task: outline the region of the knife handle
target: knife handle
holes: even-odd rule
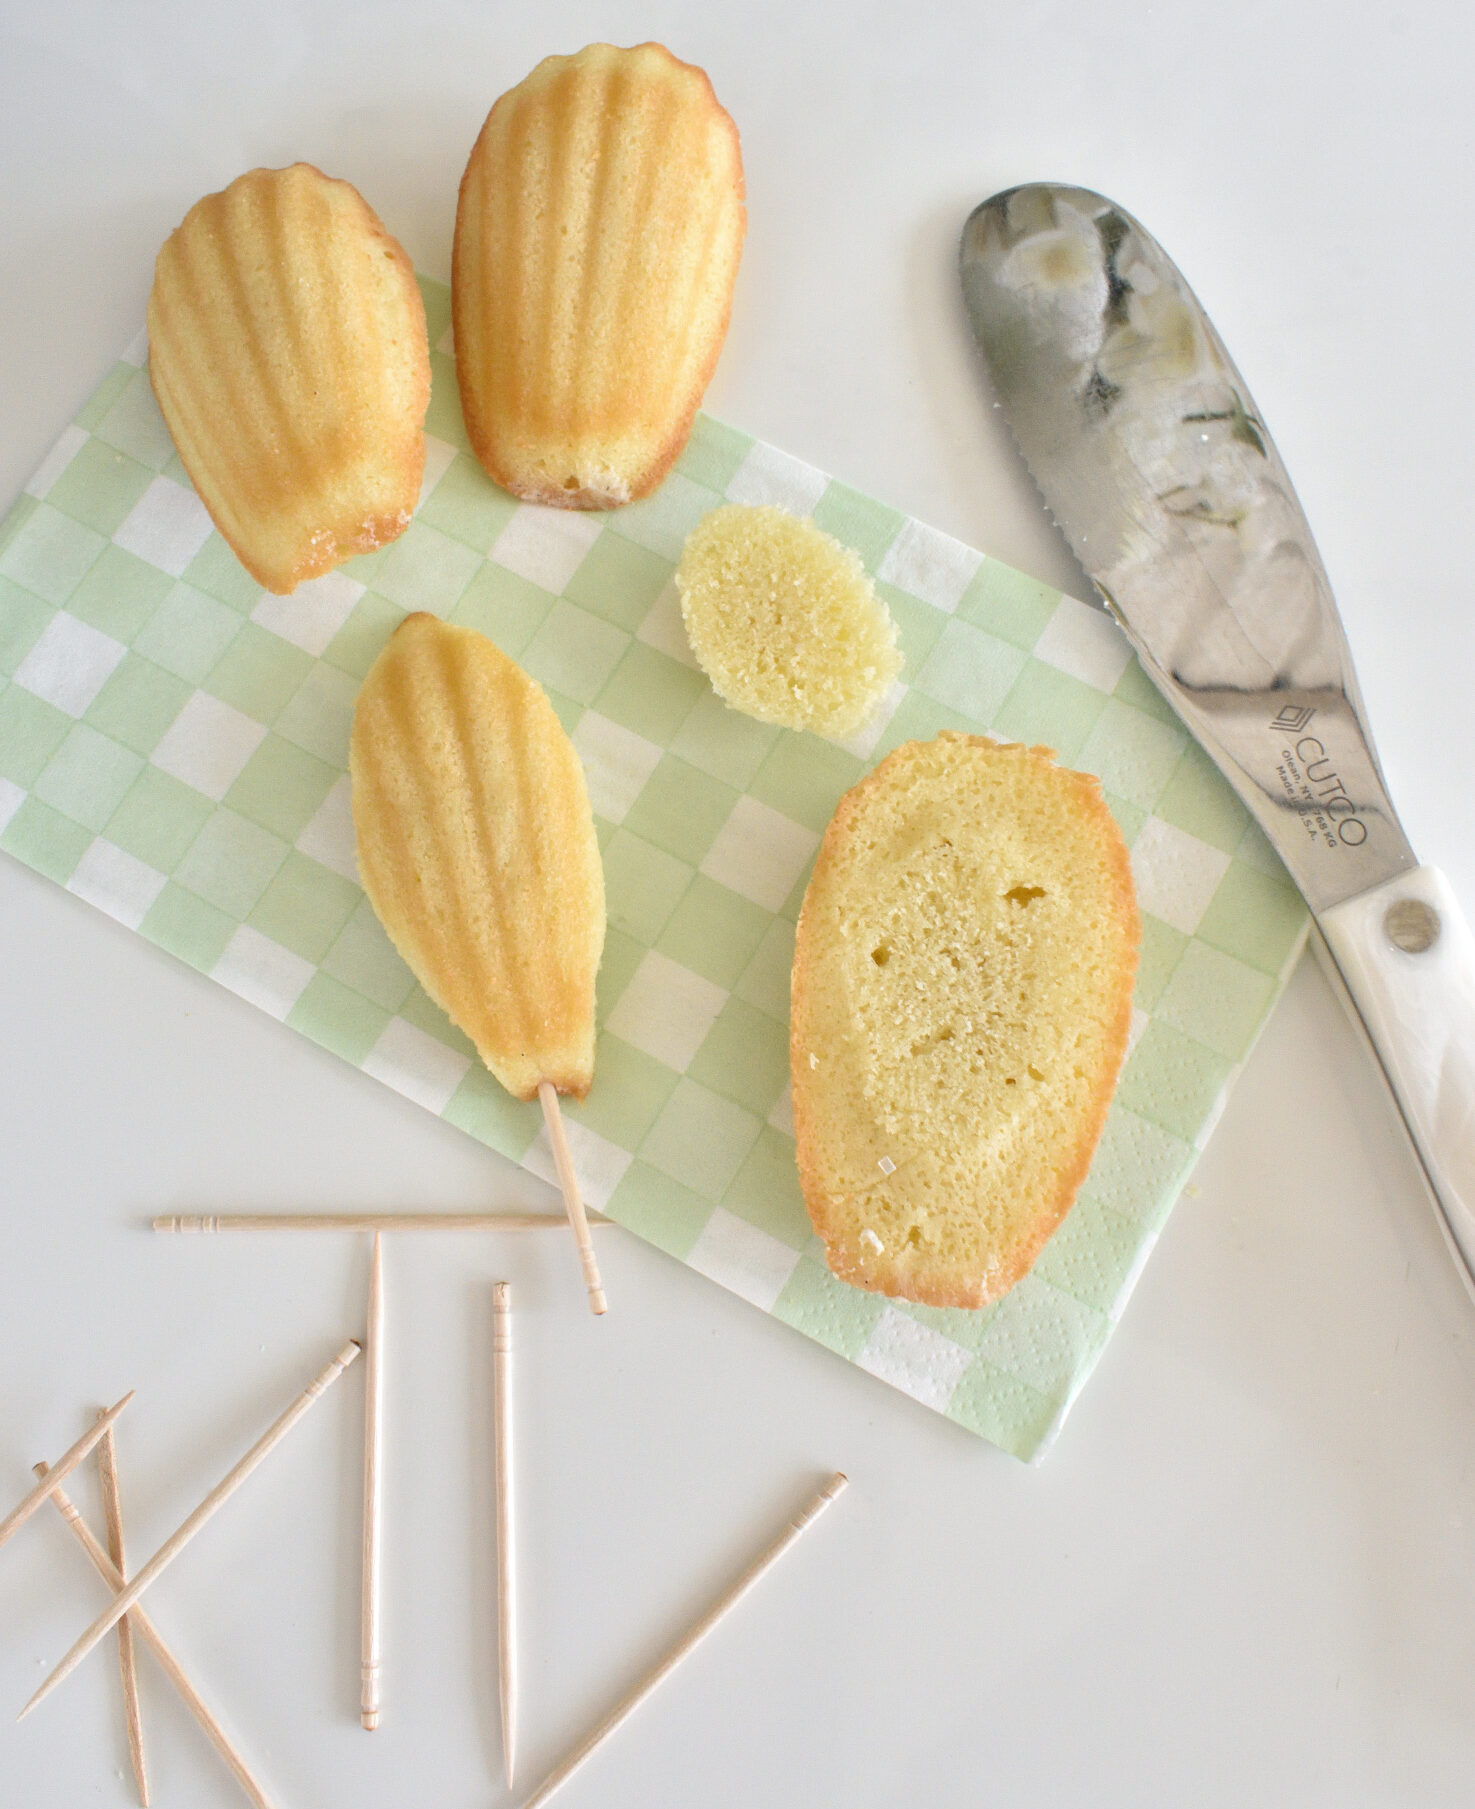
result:
[[[1430,1186],[1452,1254],[1469,1291],[1475,1299],[1475,937],[1444,874],[1425,865],[1357,895],[1319,915],[1323,936],[1404,1118]]]

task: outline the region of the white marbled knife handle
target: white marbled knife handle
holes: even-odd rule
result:
[[[1323,912],[1318,918],[1325,940],[1397,1100],[1420,1157],[1465,1284],[1475,1298],[1475,937],[1446,878],[1438,869],[1424,865]]]

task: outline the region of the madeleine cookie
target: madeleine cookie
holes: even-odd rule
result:
[[[521,498],[570,508],[605,509],[645,495],[659,483],[683,447],[724,338],[746,224],[738,134],[703,73],[654,43],[626,50],[595,43],[573,56],[551,56],[493,105],[469,161],[460,189],[453,258],[453,309],[457,368],[466,425],[474,451],[493,479]]]
[[[582,1099],[591,1084],[594,1060],[595,981],[605,934],[603,873],[580,760],[541,687],[486,637],[418,612],[400,624],[364,680],[353,720],[349,761],[359,866],[365,890],[389,936],[427,992],[473,1042],[489,1070],[516,1098],[532,1100],[542,1080]]]
[[[149,373],[181,461],[219,531],[254,578],[272,592],[286,593],[351,556],[380,547],[404,532],[416,503],[425,459],[424,417],[431,384],[424,310],[409,260],[355,188],[302,162],[281,170],[253,170],[195,205],[159,252],[148,308]]]

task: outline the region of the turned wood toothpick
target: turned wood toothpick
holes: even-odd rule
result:
[[[143,1642],[149,1647],[166,1675],[205,1734],[229,1768],[256,1809],[273,1809],[272,1803],[194,1687],[142,1607],[135,1607],[128,1615]],[[54,1488],[52,1500],[103,1579],[116,1591],[123,1587],[125,1579],[62,1488]],[[47,1465],[39,1463],[33,1467],[39,1478],[48,1476]]]
[[[540,1809],[603,1743],[757,1583],[842,1491],[848,1483],[844,1473],[836,1473],[712,1607],[698,1620],[659,1663],[546,1778],[521,1809]]]
[[[585,1208],[581,1196],[555,1088],[550,1081],[539,1081],[538,1094],[548,1131],[555,1167],[569,1222],[574,1232],[591,1311],[597,1316],[606,1312],[607,1304],[595,1255]]]
[[[359,1342],[350,1341],[187,1518],[81,1636],[24,1707],[17,1719],[23,1719],[57,1687],[124,1615],[204,1525],[362,1350]]]
[[[152,1221],[152,1229],[157,1233],[206,1234],[237,1232],[394,1232],[562,1229],[568,1220],[555,1214],[532,1212],[476,1213],[439,1212],[394,1213],[251,1214],[177,1215],[157,1216]],[[586,1215],[591,1227],[610,1225],[612,1221],[598,1214]]]
[[[365,1384],[366,1388],[362,1549],[361,1640],[361,1725],[367,1730],[376,1730],[380,1722],[381,1620],[381,1550],[382,1467],[381,1462],[384,1403],[383,1366],[384,1313],[382,1233],[375,1232],[371,1255],[365,1354]]]
[[[512,1484],[512,1411],[511,1388],[512,1337],[511,1288],[507,1282],[498,1281],[493,1289],[493,1372],[497,1564],[499,1700],[506,1783],[512,1789],[515,1759],[517,1681],[516,1673],[515,1614],[514,1518]]]
[[[86,1457],[102,1439],[113,1422],[133,1398],[132,1390],[97,1419],[94,1425],[76,1441],[56,1464],[49,1467],[45,1478],[35,1486],[0,1524],[0,1546],[7,1540]]]
[[[117,1627],[120,1674],[130,1759],[142,1807],[148,1809],[150,1798],[145,1759],[134,1647],[134,1617],[126,1614]],[[97,1451],[108,1550],[121,1578],[127,1582],[127,1564],[113,1426],[109,1424]]]

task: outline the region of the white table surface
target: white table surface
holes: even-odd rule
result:
[[[524,1665],[520,1782],[529,1787],[832,1467],[854,1480],[833,1513],[565,1792],[568,1807],[997,1805],[1468,1806],[1475,1783],[1475,1325],[1384,1097],[1309,961],[1277,1011],[1100,1367],[1051,1455],[1026,1469],[618,1231],[601,1245],[612,1312],[592,1322],[564,1239],[402,1241],[391,1246],[385,1725],[371,1738],[356,1725],[359,1378],[347,1377],[156,1588],[153,1611],[285,1809],[503,1804],[494,1692],[488,1356],[491,1279],[510,1276],[519,1298]],[[707,68],[743,134],[751,223],[730,336],[707,402],[715,413],[1058,585],[1081,584],[989,410],[955,291],[954,243],[974,202],[1019,179],[1076,179],[1131,207],[1184,266],[1247,376],[1298,485],[1338,591],[1389,776],[1412,839],[1475,908],[1470,782],[1475,621],[1464,542],[1472,475],[1471,15],[1467,6],[997,0],[905,8],[885,0],[617,5],[0,3],[0,508],[139,326],[156,247],[192,202],[248,167],[306,158],[357,182],[423,269],[447,272],[457,178],[489,103],[546,52],[652,35]],[[139,1227],[152,1211],[553,1204],[549,1190],[13,862],[0,858],[0,1507],[78,1433],[91,1406],[138,1387],[118,1437],[134,1557],[148,1553],[360,1320],[368,1251],[356,1239],[157,1241]],[[9,1718],[99,1605],[98,1584],[49,1512],[0,1555],[0,1803],[129,1803],[115,1660],[104,1651],[20,1728]],[[155,1672],[144,1696],[157,1803],[212,1809],[241,1799]]]

